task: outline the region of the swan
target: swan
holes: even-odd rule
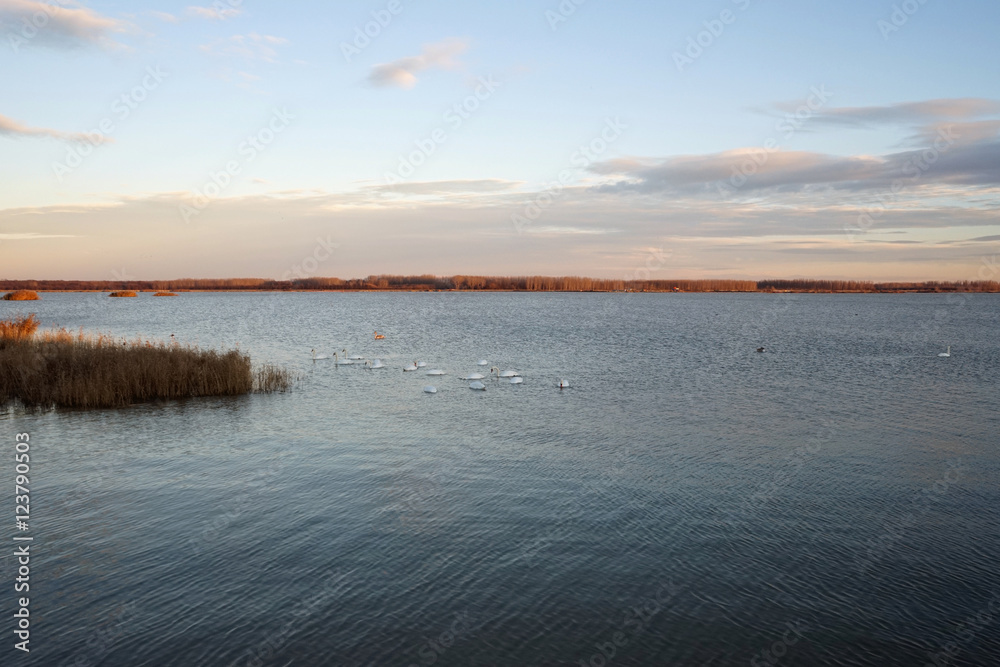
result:
[[[403,368],[403,371],[406,372],[416,371],[418,368],[416,362],[415,362],[410,365]]]
[[[341,351],[343,358],[348,360],[355,361],[360,361],[364,360],[364,356],[356,355],[348,356],[346,349]]]
[[[374,340],[384,340],[385,336],[381,334],[379,334],[376,329],[376,331],[374,331]]]
[[[316,349],[312,349],[312,358],[314,361],[317,360],[323,360],[328,359],[331,357],[329,355],[325,354],[317,354],[315,350]]]
[[[385,368],[385,366],[381,360],[382,359],[374,359],[374,361],[368,361],[369,368],[374,369],[378,369]]]
[[[436,387],[428,385],[423,387],[423,392],[426,393],[433,394],[437,393],[437,391]]]
[[[519,377],[515,376],[517,377],[512,377],[510,380],[510,384],[519,384],[523,383],[523,377]]]
[[[485,378],[485,376],[479,373],[472,373],[459,379],[466,380],[481,380]]]
[[[489,361],[484,359],[483,360],[479,360],[477,363],[478,366],[485,366],[489,365]]]
[[[949,345],[946,352],[939,353],[938,356],[941,357],[949,357],[951,356],[950,349],[950,345]]]
[[[491,368],[491,373],[496,372],[498,378],[509,378],[516,377],[520,375],[518,372],[511,370],[500,371],[499,368],[495,366]]]
[[[434,369],[436,370],[431,370],[426,372],[426,375],[433,376],[442,376],[446,374],[446,372],[442,370],[440,370]]]
[[[415,362],[415,363],[418,368],[422,368],[427,366],[427,363],[422,361],[420,361]]]
[[[487,390],[485,384],[479,381],[474,381],[470,383],[469,388],[473,390],[478,390],[483,391]]]
[[[570,386],[569,382],[568,381],[564,379],[560,379],[558,385],[559,389],[569,388]]]
[[[333,357],[335,365],[350,365],[354,364],[354,362],[345,358],[346,359],[341,359],[338,354],[334,352]]]

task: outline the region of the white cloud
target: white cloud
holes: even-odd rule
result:
[[[388,63],[374,65],[367,79],[375,86],[394,86],[406,89],[412,89],[417,83],[417,73],[433,68],[444,69],[453,69],[459,66],[454,57],[468,49],[468,41],[456,39],[450,39],[433,44],[425,45],[421,54],[417,56],[404,57]]]
[[[79,5],[68,7],[31,0],[0,0],[0,28],[10,36],[21,36],[27,43],[44,45],[59,48],[72,48],[84,46],[95,46],[109,50],[119,50],[126,47],[113,39],[111,35],[129,32],[134,28],[127,22],[101,15],[93,10]],[[31,26],[30,36],[26,32],[25,22]]]
[[[0,115],[0,136],[21,137],[32,137],[49,138],[64,141],[81,143],[86,142],[94,144],[109,143],[114,142],[112,138],[97,134],[81,133],[69,133],[47,128],[31,127],[8,117]]]
[[[262,35],[255,33],[250,33],[246,35],[235,35],[227,39],[219,40],[211,44],[203,45],[199,48],[207,54],[242,58],[248,60],[258,60],[271,63],[277,62],[277,52],[276,47],[288,44],[288,39],[269,35]]]
[[[198,18],[202,18],[210,20],[224,20],[235,17],[241,14],[241,10],[235,8],[213,7],[189,6],[186,10],[187,15]]]

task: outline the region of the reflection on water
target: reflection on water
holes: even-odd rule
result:
[[[290,394],[182,401],[113,411],[2,415],[7,432],[31,432],[35,542],[32,651],[25,665],[556,665],[749,664],[751,660],[814,665],[924,664],[951,642],[950,664],[988,664],[1000,651],[1000,623],[967,625],[1000,591],[997,428],[1000,300],[986,294],[956,302],[934,295],[440,294],[185,294],[176,299],[113,300],[90,294],[47,295],[32,306],[47,325],[239,347],[302,373],[300,386]],[[471,391],[460,376],[479,371],[478,359],[524,374],[521,386],[488,379],[486,392]],[[383,359],[385,370],[310,359],[312,351]],[[416,359],[448,373],[434,379],[400,370]]]

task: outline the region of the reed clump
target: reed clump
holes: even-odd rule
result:
[[[3,300],[12,301],[32,301],[41,299],[36,292],[29,290],[16,290],[5,294],[2,298]]]
[[[218,351],[140,339],[133,340],[59,330],[37,333],[38,321],[33,315],[0,322],[0,407],[19,402],[27,408],[113,408],[146,402],[194,397],[242,395],[254,392],[276,392],[290,389],[295,378],[285,369],[270,365],[254,368],[248,355],[238,350]]]
[[[125,298],[138,296],[137,292],[130,290],[122,290],[118,291],[110,292],[109,297]]]
[[[153,294],[154,297],[175,297],[179,295],[175,293],[168,291],[158,291]]]

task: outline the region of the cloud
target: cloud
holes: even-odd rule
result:
[[[166,23],[177,24],[181,20],[176,16],[169,13],[158,11],[151,11],[150,14],[156,18]]]
[[[113,143],[113,138],[98,134],[82,133],[68,133],[52,129],[31,127],[8,117],[0,115],[0,136],[19,137],[38,137],[55,139],[70,142],[98,144],[105,143]]]
[[[822,190],[861,191],[892,188],[895,183],[910,188],[939,185],[960,186],[1000,186],[1000,141],[983,132],[985,140],[961,142],[957,133],[947,146],[942,136],[938,148],[924,148],[877,156],[862,155],[840,156],[804,151],[768,151],[763,148],[744,148],[714,154],[670,157],[658,161],[629,158],[596,163],[589,169],[594,173],[618,179],[598,187],[605,192],[633,192],[717,196],[727,190],[737,190],[745,194],[767,191],[790,193]]]
[[[33,0],[0,0],[0,27],[11,36],[21,36],[27,43],[39,44],[56,48],[71,48],[94,46],[108,50],[119,50],[126,47],[112,38],[112,34],[129,32],[134,28],[128,23],[99,14],[93,10],[83,6],[65,7]],[[31,26],[29,36],[26,24]]]
[[[186,10],[186,14],[193,17],[211,20],[224,20],[238,16],[243,12],[239,9],[235,8],[203,7],[199,6],[189,6]]]
[[[833,108],[820,110],[810,117],[809,122],[832,125],[862,127],[884,124],[917,124],[948,120],[967,120],[992,115],[1000,114],[1000,101],[981,98],[955,98],[953,99],[938,99],[878,106]],[[795,111],[784,105],[776,106],[785,111]]]
[[[395,86],[406,89],[412,89],[417,83],[416,74],[423,71],[434,68],[443,69],[454,69],[459,65],[453,58],[468,48],[467,40],[450,39],[437,43],[425,45],[421,54],[417,56],[406,57],[387,63],[374,65],[368,77],[369,82],[376,86]]]
[[[497,179],[435,181],[427,182],[409,182],[390,185],[373,186],[371,190],[386,193],[425,195],[463,193],[478,193],[504,191],[518,187],[523,182]]]
[[[270,63],[277,62],[277,52],[276,47],[288,44],[288,39],[269,35],[262,35],[255,33],[250,33],[246,35],[235,35],[227,39],[219,40],[211,44],[203,45],[199,47],[201,51],[207,54],[242,58],[248,60],[258,60]]]

